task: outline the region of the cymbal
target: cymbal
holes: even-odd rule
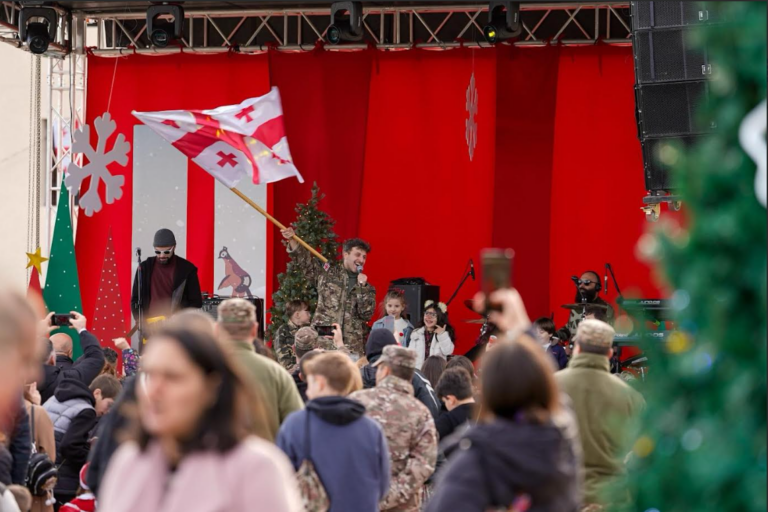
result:
[[[471,299],[467,299],[463,301],[463,302],[466,308],[467,308],[476,314],[480,314],[475,311],[473,302]]]
[[[471,320],[466,320],[462,321],[465,323],[472,324],[482,324],[486,323],[486,320],[484,319],[473,319]]]
[[[580,310],[588,305],[595,308],[607,310],[608,306],[607,305],[590,303],[576,303],[572,304],[565,304],[560,307],[571,310]]]

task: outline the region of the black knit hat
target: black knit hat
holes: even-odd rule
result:
[[[159,230],[155,234],[153,244],[154,247],[168,247],[176,245],[176,240],[173,232],[170,229],[164,228]]]
[[[379,328],[371,331],[366,344],[366,357],[370,362],[372,358],[381,355],[382,352],[385,346],[392,345],[398,345],[392,332],[384,328]]]

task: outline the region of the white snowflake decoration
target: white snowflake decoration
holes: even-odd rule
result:
[[[477,124],[475,117],[478,111],[478,92],[476,86],[474,73],[472,73],[469,85],[466,94],[466,110],[468,113],[468,117],[465,122],[465,133],[466,141],[468,146],[470,161],[472,161],[477,143]]]
[[[766,155],[766,118],[767,110],[766,99],[745,116],[740,127],[739,133],[739,137],[741,145],[744,150],[756,164],[757,168],[755,180],[755,189],[756,195],[760,203],[765,207],[768,201],[766,188],[768,188],[768,159]]]
[[[85,125],[74,133],[72,148],[73,153],[81,153],[87,158],[88,163],[81,167],[73,163],[69,165],[69,172],[65,179],[65,185],[71,190],[78,190],[83,180],[90,176],[91,180],[88,190],[80,197],[79,206],[84,209],[86,215],[91,216],[101,210],[102,203],[98,193],[99,180],[104,181],[106,188],[106,203],[111,204],[122,197],[122,188],[125,178],[121,175],[111,175],[106,167],[113,162],[117,162],[121,167],[127,164],[130,147],[123,134],[118,134],[111,151],[106,150],[108,140],[116,132],[116,125],[108,112],[95,119],[94,123],[98,137],[97,147],[93,148],[90,144],[90,126]]]

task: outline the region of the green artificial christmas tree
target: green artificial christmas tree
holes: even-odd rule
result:
[[[82,312],[82,306],[80,293],[78,272],[74,249],[73,230],[70,216],[69,195],[66,187],[62,184],[59,197],[58,206],[43,296],[44,300],[49,311],[53,311],[59,314],[67,314],[73,311]],[[77,359],[82,353],[80,345],[79,334],[71,327],[57,329],[53,334],[60,332],[68,334],[73,339],[73,359]]]
[[[687,217],[684,227],[667,222],[656,235],[646,235],[639,248],[660,264],[675,292],[672,300],[679,334],[672,336],[666,346],[648,349],[652,367],[644,391],[647,402],[639,439],[635,442],[627,479],[614,490],[633,496],[626,510],[667,512],[676,511],[766,511],[766,209],[755,197],[756,164],[740,144],[739,132],[745,117],[766,99],[766,2],[720,2],[724,23],[699,28],[690,42],[706,50],[715,72],[710,84],[711,97],[704,114],[716,122],[716,132],[688,150],[667,147],[663,159],[674,164],[674,177],[684,201]],[[765,123],[761,135],[765,157]]]
[[[333,229],[335,222],[328,214],[319,209],[319,203],[326,196],[320,193],[318,185],[314,183],[311,197],[306,204],[299,203],[296,207],[297,220],[291,225],[297,235],[325,256],[330,265],[338,259],[339,243]],[[313,283],[307,281],[296,265],[292,261],[287,264],[285,272],[278,275],[279,289],[272,294],[273,305],[270,310],[271,322],[267,332],[268,339],[272,340],[279,327],[290,319],[286,316],[286,305],[293,300],[304,300],[310,304],[310,311],[314,312],[317,302],[317,292]]]

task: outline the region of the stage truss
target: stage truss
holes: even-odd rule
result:
[[[77,8],[78,2],[72,2],[72,12],[60,9],[61,37],[52,54],[84,51],[67,36],[68,16],[83,17],[89,24],[97,26],[98,36],[91,49],[97,55],[116,55],[130,53],[161,53],[185,51],[209,52],[236,51],[254,53],[273,48],[288,51],[305,51],[314,49],[317,43],[323,40],[330,21],[330,2],[322,7],[254,9],[221,8],[211,9],[194,9],[194,3],[186,3],[184,37],[179,45],[162,49],[151,47],[146,30],[146,14],[144,9],[118,2],[89,10]],[[358,43],[326,46],[326,49],[343,51],[366,49],[372,45],[383,50],[400,50],[416,48],[445,49],[461,46],[488,46],[482,35],[482,29],[487,20],[488,2],[469,2],[459,5],[434,3],[421,6],[403,5],[394,2],[390,5],[366,6],[363,11],[364,40]],[[588,45],[600,43],[631,45],[628,2],[575,3],[522,3],[521,8],[522,34],[512,45]],[[19,10],[19,2],[5,2],[0,23],[0,41],[21,46],[14,34],[17,30],[12,16]]]

